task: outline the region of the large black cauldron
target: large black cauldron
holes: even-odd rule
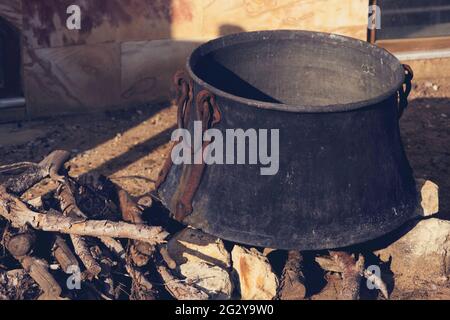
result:
[[[410,69],[402,66],[396,58],[384,50],[362,41],[331,34],[286,30],[235,34],[208,42],[194,51],[187,62],[187,74],[177,73],[175,83],[178,88],[179,128],[188,128],[192,133],[194,120],[202,120],[204,130],[213,127],[223,132],[227,129],[280,129],[279,173],[268,177],[260,174],[261,165],[171,165],[170,157],[160,175],[158,186],[160,197],[178,220],[222,238],[256,246],[301,250],[335,248],[359,243],[388,233],[415,216],[415,211],[418,201],[413,174],[402,147],[398,119],[406,106],[412,75]]]

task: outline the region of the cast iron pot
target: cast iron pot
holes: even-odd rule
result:
[[[160,174],[157,186],[161,199],[177,220],[224,239],[256,246],[286,249],[311,250],[343,247],[379,237],[395,229],[416,215],[418,197],[411,169],[403,149],[399,129],[399,118],[407,105],[407,97],[411,88],[412,71],[385,50],[356,39],[330,34],[301,31],[280,30],[235,34],[214,40],[202,45],[193,52],[187,63],[187,73],[177,72],[174,81],[178,91],[178,126],[193,132],[193,120],[202,121],[203,130],[213,127],[224,133],[226,129],[279,129],[279,171],[277,175],[265,176],[260,174],[261,165],[173,164],[170,155]]]

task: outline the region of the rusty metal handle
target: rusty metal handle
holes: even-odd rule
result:
[[[175,208],[174,218],[179,221],[183,221],[185,217],[192,213],[193,209],[192,204],[195,194],[200,184],[206,165],[203,158],[203,152],[210,142],[204,142],[201,151],[202,152],[201,163],[193,164],[184,166],[179,185],[172,200]],[[215,96],[207,90],[201,90],[196,97],[196,103],[197,117],[202,123],[202,134],[207,130],[221,121],[221,113],[215,100]],[[193,158],[196,157],[194,149],[193,151]]]
[[[177,122],[178,128],[186,128],[188,123],[192,106],[193,96],[193,82],[186,73],[182,70],[176,72],[173,78],[173,83],[176,96],[176,105],[178,106],[177,113]],[[172,141],[172,145],[170,149],[169,153],[159,174],[155,186],[157,191],[166,179],[169,172],[172,166],[172,161],[171,156],[172,150],[175,145]]]
[[[173,80],[174,86],[176,93],[176,105],[178,106],[177,117],[177,122],[178,128],[186,128],[189,119],[193,97],[193,85],[192,81],[186,73],[182,70],[175,72]]]
[[[399,118],[402,116],[408,105],[408,97],[411,91],[412,87],[412,80],[414,76],[413,70],[412,69],[409,65],[405,64],[403,64],[403,66],[405,74],[405,79],[403,84],[401,88],[399,89],[398,94],[398,100]]]

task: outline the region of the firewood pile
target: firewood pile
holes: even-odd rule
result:
[[[76,178],[69,176],[70,168],[65,166],[71,155],[64,151],[54,151],[39,163],[22,162],[0,167],[1,182],[0,189],[0,299],[125,299],[144,300],[167,299],[268,299],[296,300],[301,299],[388,299],[394,286],[386,275],[387,270],[395,275],[395,285],[407,291],[417,284],[448,285],[450,258],[449,222],[430,217],[438,211],[438,187],[430,181],[418,181],[422,199],[421,215],[428,217],[403,235],[381,248],[357,247],[346,251],[306,252],[273,250],[268,248],[252,248],[224,241],[194,229],[184,227],[167,217],[163,218],[153,217],[154,212],[163,210],[149,198],[136,200],[119,186],[104,176],[92,174]],[[32,187],[50,179],[58,187],[26,202],[24,196]],[[381,274],[372,268],[380,265]]]

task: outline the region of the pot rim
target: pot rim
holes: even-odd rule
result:
[[[405,79],[405,74],[400,61],[393,55],[384,49],[364,41],[349,37],[330,33],[300,30],[294,30],[284,29],[282,30],[270,30],[238,33],[211,40],[201,45],[194,50],[187,59],[186,68],[191,78],[201,86],[209,90],[217,96],[256,108],[301,113],[314,113],[337,112],[348,111],[362,108],[379,103],[394,95],[403,84]],[[194,61],[197,57],[203,56],[212,51],[226,46],[258,40],[267,40],[274,36],[278,39],[299,37],[300,36],[316,37],[322,41],[334,41],[353,49],[362,50],[378,58],[383,57],[389,60],[391,63],[398,64],[398,68],[395,70],[397,81],[390,89],[379,95],[369,99],[343,104],[333,104],[320,106],[308,105],[298,105],[267,102],[241,97],[224,91],[213,86],[196,75],[192,68]]]

